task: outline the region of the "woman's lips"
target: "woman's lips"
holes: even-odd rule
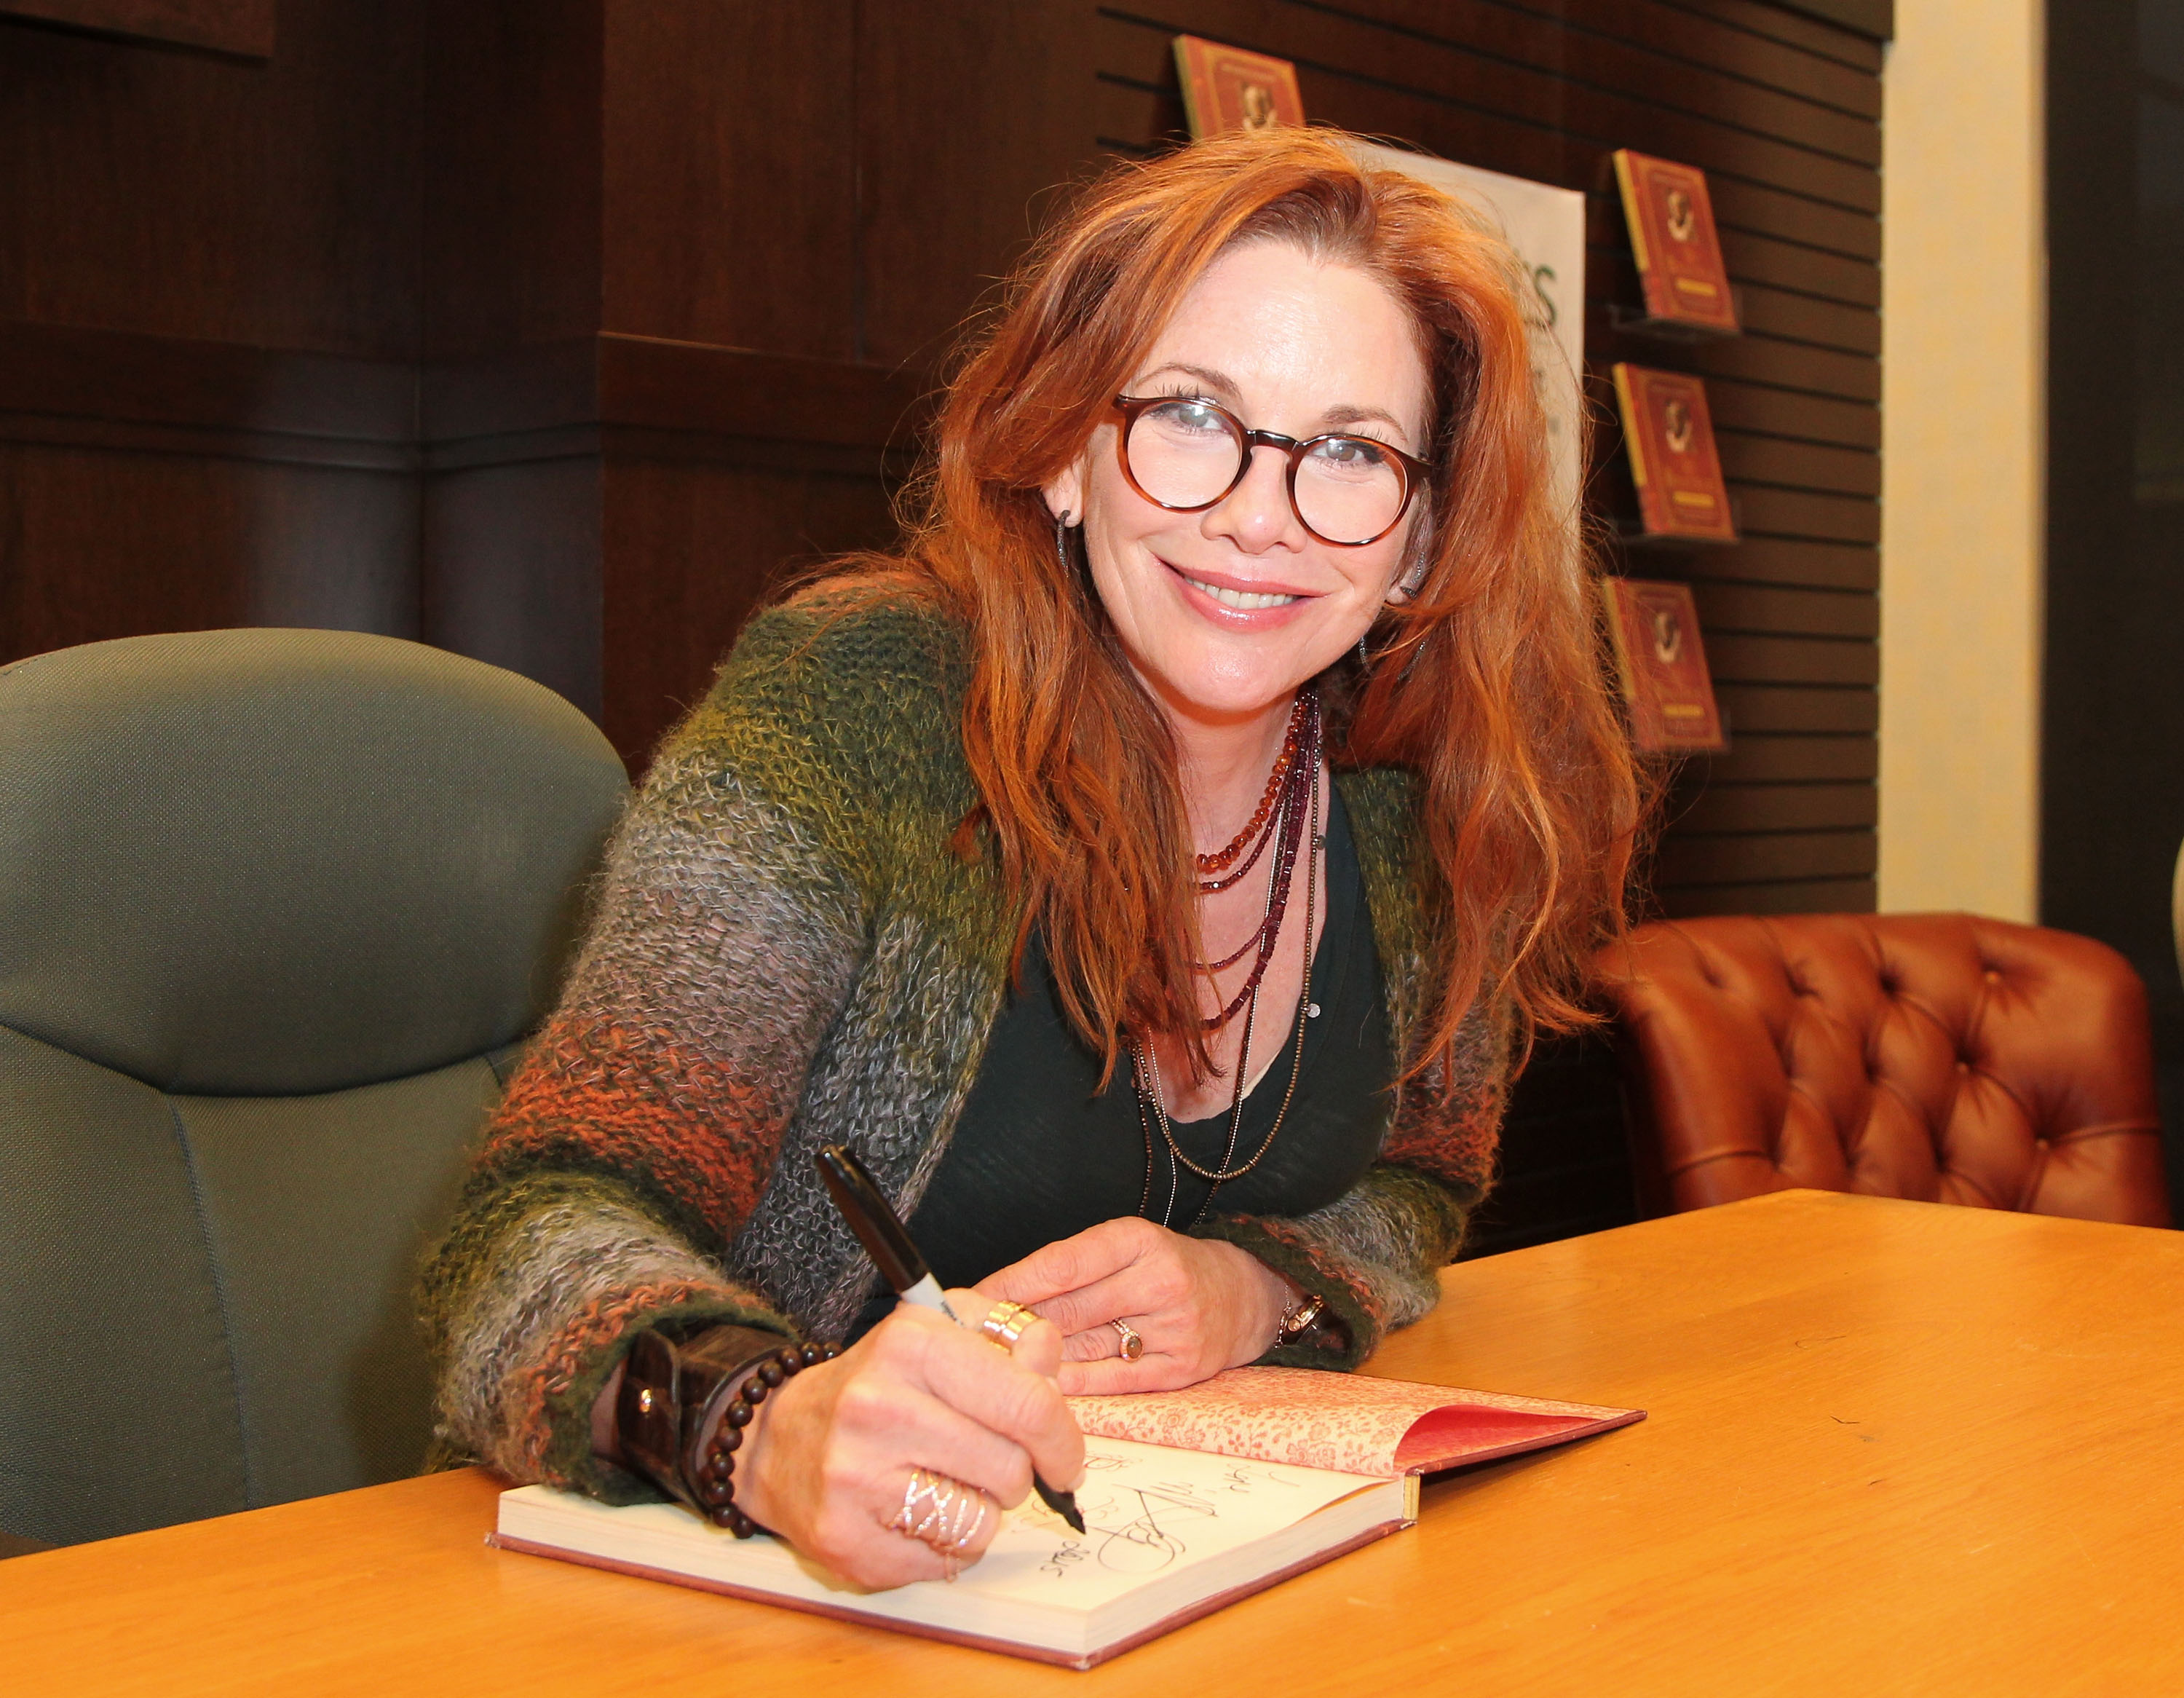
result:
[[[1227,606],[1240,611],[1256,611],[1287,605],[1299,598],[1289,594],[1247,592],[1213,584],[1181,573],[1189,584]]]
[[[1274,622],[1288,611],[1312,598],[1302,593],[1286,589],[1251,589],[1190,573],[1163,561],[1193,599],[1226,623],[1262,624]]]

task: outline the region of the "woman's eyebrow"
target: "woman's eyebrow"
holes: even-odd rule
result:
[[[1183,361],[1170,361],[1133,381],[1134,389],[1169,373],[1184,374],[1228,399],[1236,399],[1240,393],[1234,380],[1218,371]],[[1324,411],[1320,420],[1327,428],[1338,430],[1362,422],[1378,422],[1389,426],[1400,439],[1408,440],[1409,432],[1396,416],[1383,409],[1339,404]]]
[[[1340,405],[1329,409],[1323,416],[1323,421],[1331,427],[1339,429],[1362,422],[1379,422],[1388,426],[1399,439],[1407,440],[1410,433],[1407,428],[1394,415],[1382,409]]]
[[[1238,395],[1239,391],[1234,381],[1218,371],[1180,361],[1170,361],[1144,375],[1136,384],[1150,382],[1165,373],[1179,373],[1193,378],[1211,389],[1217,390],[1233,399]]]

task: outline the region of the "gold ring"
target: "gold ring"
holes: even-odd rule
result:
[[[980,1332],[1004,1350],[1011,1350],[1027,1328],[1039,1317],[1030,1309],[1007,1299],[1001,1299],[994,1304],[978,1326]]]
[[[1120,1336],[1120,1359],[1127,1362],[1134,1362],[1141,1357],[1144,1350],[1144,1342],[1141,1336],[1123,1319],[1118,1317],[1112,1320],[1110,1324]]]
[[[993,1505],[982,1491],[953,1477],[919,1468],[913,1470],[907,1483],[901,1507],[889,1525],[889,1529],[925,1543],[943,1558],[944,1578],[952,1583],[959,1574],[962,1553],[982,1533]]]

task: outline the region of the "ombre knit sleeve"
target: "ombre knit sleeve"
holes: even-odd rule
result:
[[[781,615],[748,632],[710,698],[669,740],[609,848],[590,928],[555,1012],[529,1047],[477,1152],[454,1223],[428,1268],[422,1303],[438,1366],[438,1457],[482,1461],[511,1478],[580,1489],[616,1502],[656,1494],[590,1455],[589,1409],[638,1328],[669,1318],[796,1330],[771,1297],[723,1274],[730,1247],[765,1190],[815,1053],[859,970],[866,936],[866,887],[841,851],[845,832],[827,811],[855,805],[811,723],[824,712],[800,688],[796,644],[784,640]]]

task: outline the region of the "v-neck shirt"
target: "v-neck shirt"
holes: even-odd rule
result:
[[[1355,846],[1340,796],[1332,791],[1325,831],[1326,913],[1303,1006],[1276,1009],[1262,1002],[1252,1042],[1255,1062],[1270,1042],[1279,1050],[1245,1097],[1231,1152],[1229,1109],[1198,1120],[1168,1123],[1176,1146],[1201,1169],[1248,1171],[1217,1186],[1173,1159],[1156,1116],[1141,1106],[1127,1051],[1102,1092],[1100,1057],[1073,1031],[1061,1008],[1041,941],[1035,934],[1026,950],[1020,986],[1009,994],[950,1144],[908,1225],[943,1286],[968,1286],[1043,1246],[1112,1218],[1139,1215],[1183,1232],[1203,1214],[1298,1216],[1329,1204],[1355,1186],[1377,1157],[1388,1125],[1394,1065],[1383,981]],[[893,1295],[882,1293],[858,1319],[860,1333],[893,1307]],[[1304,1038],[1290,1086],[1299,1022]]]

